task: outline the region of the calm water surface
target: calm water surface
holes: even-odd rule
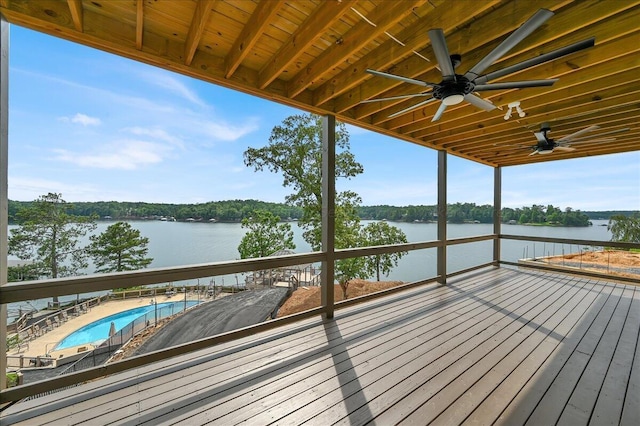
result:
[[[149,237],[148,256],[154,258],[150,268],[167,267],[233,260],[240,258],[237,248],[245,232],[239,223],[197,223],[150,221],[131,221],[131,226],[141,231],[142,236]],[[608,241],[611,237],[606,220],[593,220],[593,226],[580,228],[512,225],[502,225],[502,232],[506,234],[541,236],[574,239]],[[381,277],[382,280],[412,281],[434,277],[436,273],[436,248],[411,252],[402,258],[397,266],[388,277]],[[492,241],[486,241],[449,247],[447,253],[447,268],[450,273],[492,260]],[[502,242],[502,259],[517,262],[518,258],[576,252],[581,249],[574,245],[549,244],[507,240]],[[437,225],[433,223],[389,223],[405,232],[409,242],[431,241],[437,238]],[[448,238],[452,238],[492,234],[493,224],[448,224],[447,229]],[[200,279],[200,285],[208,285],[214,281],[218,285],[242,285],[244,276],[227,275]],[[310,251],[310,247],[302,238],[302,232],[295,221],[292,225],[297,254]],[[100,221],[95,233],[101,233],[113,222]],[[177,286],[198,284],[196,280],[172,284]],[[40,307],[46,306],[46,301],[30,301]],[[76,295],[59,298],[63,300],[75,299]],[[86,273],[93,273],[94,268],[91,264]]]

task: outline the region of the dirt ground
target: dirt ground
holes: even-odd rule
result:
[[[301,287],[293,293],[279,309],[277,317],[281,317],[292,314],[319,307],[321,298],[320,293],[320,287]],[[404,282],[398,281],[389,281],[373,282],[362,280],[353,280],[349,285],[347,293],[348,298],[353,298],[394,287],[401,285]],[[336,302],[344,300],[343,295],[343,291],[339,285],[335,285],[334,294],[334,299]]]
[[[640,253],[636,252],[613,250],[607,250],[603,251],[587,251],[580,253],[575,253],[545,258],[544,260],[556,265],[561,265],[581,268],[601,272],[607,272],[611,274],[630,277],[637,277],[640,281]]]

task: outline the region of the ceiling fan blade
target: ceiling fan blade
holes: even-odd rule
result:
[[[479,77],[473,82],[477,84],[484,84],[490,81],[516,72],[528,68],[557,59],[563,56],[594,46],[595,42],[595,37],[591,37],[591,38],[572,44],[556,50],[519,63],[487,74]]]
[[[572,138],[570,142],[572,143],[587,142],[591,142],[595,139],[605,141],[613,141],[617,138],[602,138],[603,136],[607,136],[618,133],[625,132],[629,130],[629,128],[624,128],[602,133],[576,138]]]
[[[613,142],[617,139],[615,138],[604,138],[600,139],[590,139],[573,141],[569,142],[573,145],[587,143],[598,143],[609,142]]]
[[[531,156],[539,153],[540,152],[536,149],[531,153],[528,155]]]
[[[379,71],[368,69],[367,68],[366,72],[374,75],[397,80],[421,86],[425,86],[430,87],[436,85],[433,83],[427,82],[410,78],[405,77]]]
[[[483,109],[487,111],[491,111],[496,108],[496,106],[490,102],[479,97],[473,94],[466,94],[465,96],[464,94],[464,99],[471,104],[479,108]]]
[[[556,142],[560,143],[561,142],[566,142],[576,138],[586,133],[599,129],[600,127],[596,125],[593,125],[586,128],[571,134],[563,137],[557,140]]]
[[[445,110],[446,110],[447,106],[444,102],[441,102],[440,106],[439,107],[431,121],[432,122],[439,120]]]
[[[535,132],[534,134],[538,142],[543,143],[547,143],[547,140],[544,133],[542,132]]]
[[[412,110],[416,109],[433,101],[436,99],[432,97],[424,101],[418,103],[414,105],[397,112],[393,113],[394,114],[389,115],[389,118],[393,118],[397,116],[401,115]]]
[[[572,147],[566,146],[557,146],[553,149],[556,150],[568,152],[575,151],[576,149]]]
[[[455,72],[446,43],[443,30],[441,29],[431,29],[428,33],[439,67],[443,76],[443,80],[455,80]]]
[[[509,82],[488,84],[476,85],[473,91],[503,90],[510,89],[515,89],[535,87],[543,87],[552,86],[559,79],[544,79],[542,80],[532,80]]]
[[[427,92],[425,93],[421,93],[405,95],[401,95],[383,98],[370,99],[361,101],[360,103],[369,103],[381,101],[397,100],[402,99],[407,99],[417,97],[428,96],[432,96],[432,92]]]
[[[473,81],[476,78],[487,68],[535,30],[555,14],[547,9],[540,9],[535,14],[494,49],[464,75],[468,79]]]

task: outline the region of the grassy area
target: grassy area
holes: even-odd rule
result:
[[[7,384],[7,388],[17,386],[19,382],[19,380],[18,373],[14,372],[8,372],[6,375]]]

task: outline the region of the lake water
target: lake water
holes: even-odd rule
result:
[[[141,235],[149,238],[148,256],[154,258],[150,268],[188,265],[239,259],[238,246],[246,230],[238,223],[199,223],[152,221],[131,221],[131,226],[139,230]],[[502,233],[509,234],[574,239],[608,241],[611,237],[606,220],[593,220],[593,226],[580,228],[512,225],[502,225]],[[436,248],[409,252],[387,278],[381,276],[381,280],[396,280],[408,282],[436,276]],[[447,253],[447,271],[453,272],[491,261],[493,247],[492,240],[449,247]],[[578,252],[580,248],[575,246],[506,240],[502,244],[502,260],[513,261],[526,257]],[[409,242],[431,241],[437,239],[437,223],[414,223],[388,222],[404,231]],[[465,237],[492,234],[493,224],[448,224],[447,229],[448,238]],[[200,280],[200,285],[208,285],[213,279],[217,285],[242,285],[244,277],[235,275],[214,277]],[[302,238],[302,232],[297,223],[291,222],[297,254],[310,251],[310,247]],[[96,233],[101,233],[114,222],[99,221]],[[46,306],[46,301],[30,301],[37,309]],[[76,299],[76,294],[60,298],[61,301]],[[173,285],[194,285],[198,282],[173,283]],[[92,265],[85,273],[93,273],[94,269]]]

